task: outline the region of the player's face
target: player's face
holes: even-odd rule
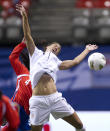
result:
[[[56,44],[54,41],[54,43],[48,46],[47,49],[54,53],[56,55],[58,55],[61,49],[61,48],[60,44],[56,42]]]

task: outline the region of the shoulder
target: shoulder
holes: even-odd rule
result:
[[[62,61],[57,57],[59,56],[57,56],[53,53],[52,53],[56,61],[57,62],[61,62],[62,64]]]
[[[28,55],[31,57],[29,58],[33,58],[33,56],[36,56],[44,54],[42,53],[44,52],[36,47],[35,48],[35,49],[32,55]]]

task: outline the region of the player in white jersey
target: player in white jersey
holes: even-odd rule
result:
[[[72,107],[66,102],[65,98],[63,98],[61,93],[57,92],[56,85],[55,86],[56,80],[56,72],[59,70],[65,70],[70,68],[80,63],[86,56],[89,52],[98,48],[96,45],[87,45],[84,51],[78,56],[72,60],[68,60],[64,61],[59,60],[57,56],[61,49],[61,47],[59,43],[55,42],[52,43],[47,45],[46,48],[45,52],[42,51],[37,48],[31,36],[31,33],[26,12],[23,6],[21,5],[17,5],[16,7],[18,12],[20,12],[22,16],[23,22],[23,29],[26,42],[30,57],[30,76],[32,84],[33,91],[32,96],[29,102],[30,104],[30,119],[32,127],[32,131],[41,131],[42,129],[43,124],[44,124],[49,121],[50,112],[51,113],[55,119],[61,118],[69,123],[77,129],[75,130],[84,131],[82,122],[81,121],[76,113]]]

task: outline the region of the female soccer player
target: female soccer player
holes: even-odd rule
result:
[[[20,122],[21,120],[20,125],[18,131],[30,131],[31,129],[31,127],[29,125],[29,113],[30,115],[29,108],[29,100],[32,95],[31,80],[30,82],[29,73],[29,62],[28,53],[26,57],[26,52],[22,52],[25,50],[23,50],[26,46],[24,39],[23,41],[14,48],[10,56],[9,57],[10,62],[17,76],[17,81],[16,88],[13,98],[12,96],[12,101],[13,101],[18,103],[20,107]],[[19,58],[21,55],[22,59],[22,60],[24,64],[22,64]]]
[[[0,90],[0,126],[3,124],[3,121],[4,119],[8,122],[4,129],[2,129],[2,131],[17,131],[20,121],[18,111],[15,104],[12,102],[11,101],[7,96],[2,95],[2,93]],[[0,127],[0,131],[1,131],[1,128],[2,127]]]
[[[43,124],[49,121],[49,117],[50,113],[52,114],[55,119],[61,118],[69,123],[77,129],[77,130],[84,131],[82,122],[81,121],[74,110],[66,101],[62,96],[62,94],[58,92],[57,91],[55,83],[56,83],[56,73],[59,69],[61,70],[65,70],[70,68],[80,63],[86,56],[89,52],[98,48],[96,45],[87,45],[84,51],[78,56],[75,58],[76,59],[63,61],[59,60],[57,56],[61,49],[61,47],[59,43],[55,42],[51,43],[46,46],[46,48],[45,52],[44,52],[40,50],[36,47],[31,35],[30,27],[29,26],[27,14],[24,7],[22,5],[18,5],[16,6],[16,10],[21,13],[23,21],[23,26],[24,36],[26,40],[26,44],[30,55],[30,76],[33,90],[32,97],[31,97],[29,102],[30,106],[30,119],[32,127],[32,131],[41,131],[42,129]]]

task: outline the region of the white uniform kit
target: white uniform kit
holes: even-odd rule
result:
[[[30,121],[32,125],[42,125],[48,122],[49,120],[50,113],[52,114],[55,119],[62,118],[66,116],[68,116],[74,113],[74,109],[66,102],[65,98],[63,98],[61,93],[60,93],[57,92],[50,95],[36,96],[32,96],[29,101],[30,109]],[[59,67],[62,62],[62,61],[59,60],[56,55],[51,52],[45,52],[45,53],[37,48],[35,48],[35,50],[32,56],[30,56],[30,77],[32,85],[32,88],[34,88],[37,84],[42,75],[45,73],[49,74],[53,79],[56,84],[56,74],[59,69]]]

